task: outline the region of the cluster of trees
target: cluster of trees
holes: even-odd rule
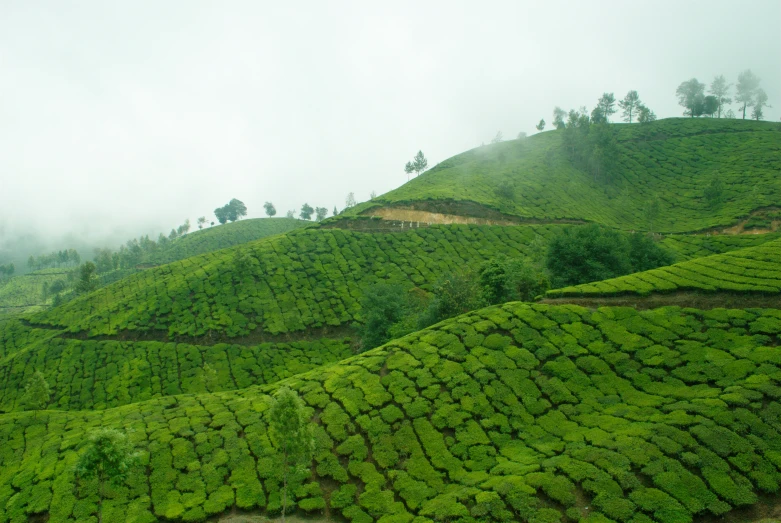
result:
[[[6,264],[0,265],[0,277],[5,277],[10,278],[15,272],[15,267],[14,263],[8,263],[10,264]]]
[[[723,75],[717,75],[711,83],[708,96],[705,92],[706,85],[695,78],[682,82],[678,87],[676,91],[680,105],[685,108],[684,115],[692,117],[702,116],[735,118],[734,112],[730,109],[725,110],[725,106],[733,102],[731,95],[732,84],[728,83]],[[738,103],[742,114],[742,118],[746,119],[747,108],[752,107],[751,119],[759,120],[764,117],[764,107],[769,107],[767,94],[760,86],[760,78],[749,69],[738,74],[734,101]]]
[[[215,215],[220,224],[224,224],[228,221],[234,222],[247,215],[247,208],[244,203],[234,197],[225,205],[214,210]]]
[[[81,262],[81,257],[75,249],[64,249],[66,250],[55,251],[48,254],[37,256],[30,255],[27,262],[28,267],[32,270],[39,270],[49,268],[70,267],[79,265]]]
[[[447,274],[437,282],[430,293],[416,287],[411,289],[400,284],[380,283],[368,288],[361,303],[363,323],[356,326],[363,349],[374,348],[394,339],[444,320],[482,307],[513,301],[532,301],[546,292],[553,284],[554,288],[602,280],[636,272],[648,270],[673,263],[671,255],[659,247],[650,235],[639,233],[628,234],[597,225],[572,227],[553,239],[541,257],[530,262],[504,257],[495,258],[474,269],[469,268]]]
[[[156,241],[145,235],[129,240],[116,251],[109,248],[96,249],[93,260],[97,269],[97,273],[103,273],[113,270],[134,268],[139,264],[150,254],[168,249],[174,241],[188,233],[190,229],[190,223],[188,218],[184,223],[176,228],[172,228],[167,236],[161,232]]]
[[[419,150],[415,156],[412,161],[407,162],[405,166],[405,172],[408,176],[408,181],[411,174],[415,173],[417,177],[419,175],[426,170],[428,166],[428,162],[424,154]]]

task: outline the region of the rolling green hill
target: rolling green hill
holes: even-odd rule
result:
[[[266,237],[287,232],[299,228],[304,227],[312,223],[301,220],[281,217],[282,218],[261,218],[242,220],[206,228],[192,232],[174,241],[166,249],[152,253],[143,259],[144,263],[159,265],[173,262],[201,254],[212,252]]]
[[[559,225],[520,227],[480,226],[441,226],[399,233],[373,234],[330,229],[307,229],[225,250],[194,257],[138,273],[57,308],[34,315],[30,320],[35,324],[59,327],[93,336],[138,335],[149,333],[163,339],[212,336],[232,338],[257,333],[271,336],[313,328],[341,326],[360,319],[360,300],[366,287],[381,280],[428,288],[445,273],[483,262],[500,254],[522,258],[545,246],[546,239],[560,230]]]
[[[727,234],[718,235],[702,234],[678,235],[668,235],[661,240],[660,245],[675,255],[678,261],[682,261],[707,256],[760,245],[781,238],[781,233],[731,235]]]
[[[612,296],[627,294],[647,295],[653,293],[660,293],[691,290],[713,292],[748,293],[764,293],[772,295],[779,294],[779,306],[781,306],[781,240],[778,239],[755,247],[751,247],[722,254],[693,259],[670,266],[602,281],[552,290],[547,293],[547,297]]]
[[[340,515],[350,522],[505,521],[620,523],[692,523],[694,516],[729,518],[731,509],[756,504],[761,494],[777,491],[781,480],[781,387],[781,310],[684,310],[669,307],[640,313],[628,308],[605,308],[595,311],[577,307],[511,303],[466,314],[328,367],[303,373],[276,384],[214,394],[168,396],[101,411],[50,411],[0,414],[0,522],[25,521],[33,515],[47,514],[49,523],[92,520],[98,502],[94,485],[74,486],[73,465],[91,428],[116,427],[125,430],[141,453],[141,472],[131,474],[125,486],[110,488],[104,506],[104,521],[199,521],[235,508],[273,514],[280,508],[280,472],[270,454],[266,428],[269,397],[282,383],[300,392],[316,425],[313,468],[292,479],[299,513]]]
[[[617,142],[616,165],[612,181],[599,180],[574,166],[566,154],[562,131],[545,132],[522,140],[514,140],[477,148],[450,158],[399,188],[352,209],[349,214],[374,214],[391,218],[404,215],[403,209],[415,209],[439,213],[493,216],[497,219],[556,220],[584,220],[626,230],[653,230],[663,232],[689,232],[732,225],[756,209],[778,205],[781,199],[781,128],[777,123],[716,119],[672,118],[645,125],[612,124]],[[717,176],[723,185],[722,202],[713,206],[705,199],[705,190]],[[646,213],[649,201],[659,200],[659,215],[652,221]]]

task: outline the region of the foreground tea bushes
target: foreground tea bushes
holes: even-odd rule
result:
[[[523,140],[515,140],[479,147],[446,160],[399,188],[355,208],[350,212],[371,214],[371,208],[384,205],[429,205],[433,209],[437,202],[473,202],[509,215],[533,219],[580,219],[620,229],[662,232],[689,232],[734,224],[757,208],[776,205],[781,201],[781,187],[778,183],[781,166],[781,134],[777,123],[732,120],[671,118],[644,125],[611,124],[610,128],[615,134],[617,152],[612,180],[596,179],[587,172],[577,169],[568,158],[563,131],[544,132]],[[723,186],[720,204],[715,206],[705,198],[704,190],[714,179],[715,172]],[[648,204],[658,200],[658,215],[649,220]],[[497,191],[497,187],[507,187],[506,191]]]
[[[53,393],[48,408],[69,410],[102,409],[174,394],[234,389],[273,382],[347,358],[353,354],[349,338],[285,343],[266,343],[250,346],[222,344],[207,346],[178,343],[99,341],[63,339],[55,337],[35,344],[0,362],[0,412],[23,408],[24,386],[35,371],[42,371]],[[217,373],[210,384],[204,372],[205,364]]]
[[[7,320],[0,320],[0,362],[3,362],[6,357],[30,346],[41,340],[55,336],[57,332],[47,329],[41,329],[28,327],[18,320],[12,319]]]
[[[353,522],[502,521],[568,522],[691,523],[695,515],[722,516],[733,508],[755,504],[760,493],[777,493],[781,479],[781,310],[699,310],[670,308],[641,312],[626,308],[604,308],[594,311],[577,307],[510,303],[457,317],[333,365],[283,380],[305,400],[316,426],[313,466],[292,481],[298,513],[340,515]],[[122,487],[110,489],[103,509],[106,522],[200,521],[234,508],[277,514],[280,509],[280,471],[266,434],[269,396],[279,384],[222,393],[165,397],[102,411],[22,413],[0,414],[0,522],[23,522],[32,514],[48,514],[48,522],[87,521],[96,513],[97,494],[92,483],[74,487],[73,466],[90,431],[100,426],[124,430],[141,453],[142,466]]]
[[[723,235],[704,234],[682,235],[668,235],[659,243],[663,248],[675,254],[677,261],[683,261],[695,258],[724,253],[736,250],[760,245],[781,238],[781,233],[769,233],[765,234]]]
[[[452,225],[392,234],[369,234],[330,229],[307,229],[229,249],[191,258],[142,272],[49,311],[34,316],[32,322],[43,325],[66,326],[72,332],[87,332],[91,336],[156,331],[172,339],[178,336],[203,336],[218,334],[234,337],[258,330],[272,335],[316,327],[341,325],[358,319],[363,290],[380,281],[428,288],[447,272],[478,264],[502,254],[512,257],[522,257],[545,245],[546,239],[560,230],[561,226],[508,227]]]
[[[552,290],[547,293],[547,297],[606,296],[628,294],[646,295],[651,293],[668,292],[679,290],[720,291],[751,293],[781,293],[781,240],[778,239],[758,246],[691,260],[670,266],[603,281]]]

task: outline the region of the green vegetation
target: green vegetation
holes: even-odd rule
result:
[[[781,134],[777,123],[715,119],[664,119],[642,125],[610,124],[611,132],[615,141],[614,176],[606,181],[576,167],[567,150],[564,130],[542,133],[524,140],[507,141],[474,149],[448,159],[403,186],[348,212],[371,214],[374,207],[398,205],[447,212],[449,202],[474,202],[488,209],[524,219],[543,220],[581,219],[625,230],[653,230],[657,232],[688,232],[731,225],[757,208],[778,204],[781,199],[780,167],[781,163]],[[721,202],[714,206],[703,193],[717,173],[723,187]],[[645,212],[647,201],[659,201],[658,218],[651,225]],[[503,184],[511,186],[512,198],[498,195],[495,189]]]
[[[546,258],[546,265],[550,273],[553,285],[559,287],[601,280],[627,274],[651,269],[672,263],[672,257],[658,246],[649,235],[642,233],[627,234],[595,225],[590,225],[566,229],[564,233],[552,239],[548,247]]]
[[[211,394],[163,397],[107,410],[70,412],[17,412],[0,415],[0,522],[25,521],[33,514],[48,514],[48,522],[85,521],[98,512],[98,493],[95,489],[75,488],[75,465],[92,430],[103,427],[127,433],[146,473],[132,474],[119,486],[107,485],[102,510],[105,521],[200,521],[234,508],[276,515],[283,509],[283,476],[268,431],[273,394],[286,385],[305,402],[306,417],[315,423],[312,468],[289,477],[290,507],[301,515],[328,512],[353,522],[384,521],[510,520],[692,523],[694,516],[721,517],[734,508],[755,504],[760,494],[777,492],[781,481],[780,380],[781,374],[781,312],[777,310],[698,310],[670,308],[641,312],[626,308],[593,309],[511,303],[462,315],[331,366],[300,374],[279,384]]]
[[[781,238],[781,233],[766,233],[768,234],[746,235],[670,235],[663,238],[659,244],[674,255],[679,262],[695,258],[724,253],[736,250],[759,245]]]
[[[247,345],[230,344],[198,345],[179,343],[75,340],[57,337],[55,332],[27,328],[16,321],[0,326],[0,348],[5,347],[6,353],[0,352],[0,412],[27,408],[24,401],[25,387],[39,370],[51,389],[50,408],[64,410],[103,409],[163,396],[211,391],[233,390],[263,383],[272,383],[291,376],[345,359],[353,354],[351,340],[346,338]]]
[[[522,258],[533,253],[539,238],[544,241],[560,231],[561,225],[520,227],[478,226],[446,226],[407,231],[403,234],[370,234],[331,229],[307,229],[225,250],[195,257],[141,272],[56,308],[33,316],[30,320],[35,324],[66,327],[70,333],[83,332],[90,336],[152,333],[174,339],[178,337],[241,336],[260,331],[272,335],[361,321],[360,304],[365,289],[378,282],[398,283],[428,289],[445,274],[482,263],[503,254],[511,258]],[[248,265],[243,273],[235,270],[237,253],[247,253]]]
[[[781,293],[781,240],[776,239],[758,246],[686,261],[670,266],[603,281],[551,290],[547,293],[547,297],[606,296],[628,294],[647,295],[651,293],[690,290],[714,292],[721,291],[736,293]]]

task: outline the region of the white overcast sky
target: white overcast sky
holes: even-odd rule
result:
[[[617,99],[632,88],[661,117],[681,115],[674,92],[679,82],[694,77],[708,84],[719,73],[734,82],[740,70],[751,68],[760,78],[774,108],[766,109],[766,119],[778,121],[781,110],[781,4],[779,0],[528,1],[298,2],[234,1],[61,1],[1,0],[0,5],[0,238],[25,231],[86,238],[127,237],[164,230],[212,211],[234,197],[245,201],[250,217],[261,216],[263,201],[272,200],[281,214],[304,203],[342,209],[347,192],[354,191],[359,202],[406,182],[403,165],[421,148],[431,165],[489,140],[500,130],[509,139],[521,131],[531,134],[540,117],[550,121],[552,107],[592,106],[601,92],[615,92]]]

